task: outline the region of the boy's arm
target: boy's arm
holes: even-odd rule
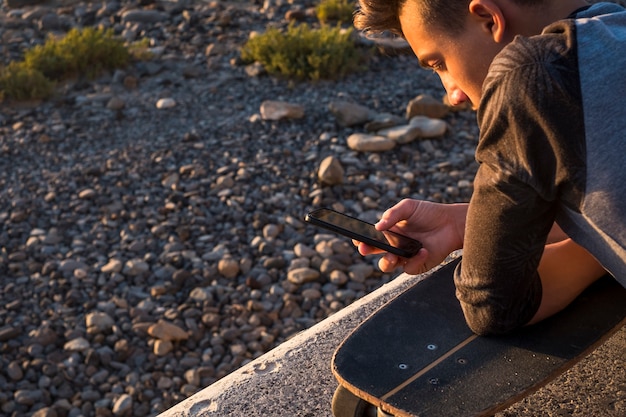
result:
[[[529,324],[542,320],[560,311],[576,298],[580,293],[592,283],[606,273],[604,269],[592,255],[569,238],[560,242],[547,245],[542,256],[538,269],[542,286],[542,297],[540,307]]]
[[[552,228],[547,238],[547,242],[548,244],[562,241],[568,238],[567,234],[557,225],[559,224],[554,223]]]

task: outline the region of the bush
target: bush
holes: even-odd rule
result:
[[[0,101],[4,98],[16,100],[41,99],[45,99],[51,96],[54,88],[54,82],[45,77],[41,72],[25,66],[23,63],[12,62],[7,66],[0,69]]]
[[[114,38],[111,30],[106,31],[90,28],[86,28],[82,30],[73,29],[64,37],[59,40],[50,37],[45,44],[36,46],[25,53],[24,63],[28,68],[39,71],[47,77],[54,80],[59,80],[74,76],[85,76],[89,78],[93,78],[105,70],[123,67],[129,62],[130,55],[123,42]]]
[[[50,97],[54,88],[54,82],[75,76],[80,77],[94,78],[104,71],[126,66],[131,57],[131,53],[122,41],[113,38],[113,32],[90,28],[86,28],[82,30],[74,29],[61,39],[50,37],[43,45],[39,45],[25,52],[23,62],[12,62],[6,67],[0,67],[0,99],[26,100],[31,99],[45,99]],[[140,44],[136,45],[137,51],[145,50],[145,45]]]
[[[335,21],[340,22],[351,23],[353,19],[353,14],[356,8],[355,2],[350,0],[323,0],[315,7],[317,19],[321,22]]]
[[[298,26],[291,24],[285,34],[275,28],[268,29],[265,33],[249,39],[242,48],[241,53],[242,60],[247,63],[260,62],[268,73],[276,75],[281,75],[301,80],[338,79],[361,68],[365,56],[356,46],[352,39],[352,29],[343,30],[338,26],[334,28],[325,26],[318,29],[311,29],[308,25],[304,24]]]

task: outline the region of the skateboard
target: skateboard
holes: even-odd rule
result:
[[[450,417],[491,416],[527,396],[552,380],[583,358],[626,323],[626,290],[608,275],[597,281],[563,311],[537,324],[525,327],[506,335],[482,337],[475,335],[467,326],[455,294],[453,271],[461,258],[456,258],[387,303],[358,326],[338,347],[332,358],[332,371],[339,384],[331,403],[334,417],[404,416],[446,416]]]

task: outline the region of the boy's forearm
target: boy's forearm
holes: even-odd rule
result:
[[[559,242],[564,240],[568,238],[568,236],[555,222],[548,236],[547,240],[547,244],[549,244]]]
[[[462,249],[464,244],[464,240],[466,221],[469,204],[467,203],[456,203],[448,205],[452,208],[451,216],[452,214],[459,238],[459,242],[456,249]]]
[[[540,307],[530,323],[538,322],[556,313],[564,308],[570,303],[587,287],[606,273],[604,269],[593,256],[570,239],[566,239],[557,243],[547,245],[541,260],[538,270],[542,285],[542,299]]]

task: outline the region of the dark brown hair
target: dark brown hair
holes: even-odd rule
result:
[[[359,30],[367,32],[377,33],[388,31],[400,36],[403,36],[399,18],[400,11],[405,4],[410,1],[416,2],[423,21],[425,25],[443,29],[452,34],[462,32],[470,0],[359,0],[359,5],[354,18],[354,26]],[[512,0],[518,4],[528,6],[537,6],[546,0]]]
[[[407,1],[416,1],[421,12],[423,21],[428,25],[434,25],[447,30],[456,31],[462,28],[470,0],[359,0],[359,6],[354,18],[354,26],[359,30],[367,32],[377,33],[388,31],[400,36],[403,36],[399,18],[400,11]]]

